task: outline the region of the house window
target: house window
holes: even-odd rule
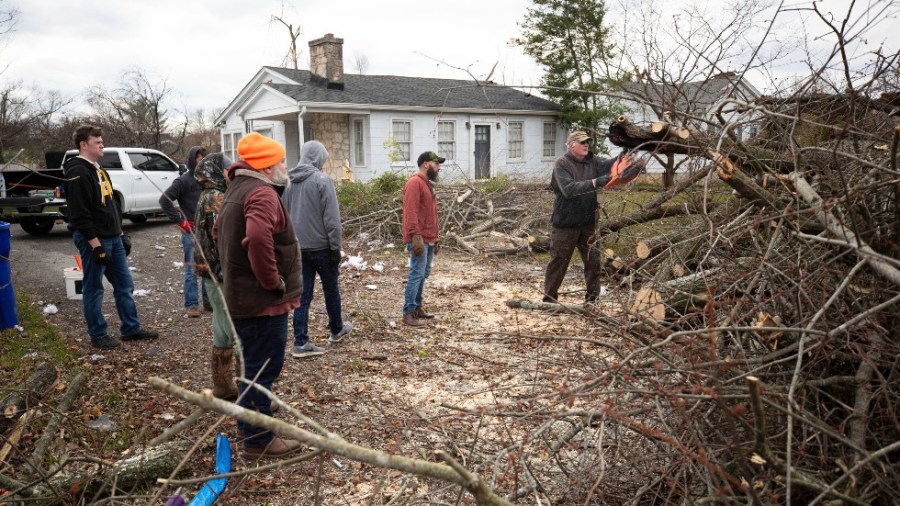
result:
[[[234,132],[232,133],[225,133],[223,136],[223,151],[230,159],[235,161],[239,160],[236,149],[238,142],[242,136],[242,132]]]
[[[270,128],[260,128],[255,130],[255,133],[256,132],[263,136],[267,137],[272,138],[272,128],[268,127]]]
[[[392,123],[392,134],[397,146],[399,157],[399,161],[411,161],[412,145],[412,121],[394,120]]]
[[[356,119],[353,121],[354,147],[354,162],[356,166],[364,166],[366,157],[364,139],[364,119]]]
[[[555,122],[543,122],[543,143],[542,156],[545,158],[550,158],[555,157],[556,151],[557,126]]]
[[[438,155],[448,160],[456,160],[455,151],[456,147],[455,134],[455,121],[438,121]]]
[[[524,158],[523,141],[523,122],[509,122],[508,127],[508,159],[520,159]]]

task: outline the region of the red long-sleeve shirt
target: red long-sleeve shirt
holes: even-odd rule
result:
[[[438,237],[437,198],[425,175],[417,173],[410,177],[403,189],[403,208],[402,227],[404,243],[410,243],[414,235],[421,235],[425,243],[437,244]]]

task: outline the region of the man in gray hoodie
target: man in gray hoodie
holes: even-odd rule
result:
[[[317,141],[308,141],[302,145],[299,164],[289,171],[290,183],[282,195],[282,200],[294,226],[301,249],[301,259],[303,278],[303,289],[300,299],[300,306],[293,313],[294,341],[292,356],[299,358],[323,354],[325,350],[309,341],[308,331],[309,311],[313,295],[314,283],[317,273],[321,280],[330,332],[329,345],[336,344],[352,331],[353,323],[343,321],[338,280],[341,257],[342,233],[341,218],[335,189],[331,178],[321,171],[329,155],[323,144]]]

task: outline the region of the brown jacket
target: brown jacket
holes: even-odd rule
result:
[[[298,298],[302,290],[302,274],[300,260],[300,250],[293,227],[274,188],[260,179],[241,175],[239,170],[237,175],[226,191],[214,229],[214,234],[218,247],[224,281],[224,298],[232,318],[238,319],[264,315],[283,314],[299,304]],[[278,297],[276,290],[280,282],[279,277],[284,279],[286,289],[283,297]]]

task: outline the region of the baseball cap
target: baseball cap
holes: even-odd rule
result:
[[[418,156],[417,166],[421,167],[423,163],[429,161],[433,161],[442,164],[447,160],[439,156],[433,151],[427,151]]]
[[[568,137],[566,141],[567,145],[573,142],[578,142],[589,141],[593,139],[583,131],[578,130],[572,132]]]

